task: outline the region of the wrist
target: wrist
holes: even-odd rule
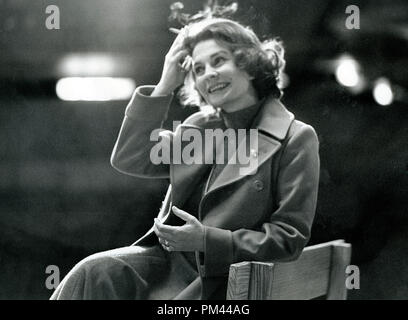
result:
[[[174,90],[160,83],[158,83],[155,87],[151,94],[151,96],[166,96],[172,94]]]

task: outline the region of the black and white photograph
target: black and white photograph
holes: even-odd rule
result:
[[[232,0],[0,0],[0,300],[156,300],[152,315],[173,317],[246,316],[256,313],[249,300],[408,300],[408,2],[404,0]],[[173,300],[207,301],[195,306]]]

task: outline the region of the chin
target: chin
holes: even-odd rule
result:
[[[223,109],[223,104],[224,106],[226,102],[225,99],[221,98],[222,99],[211,99],[207,100],[211,103],[208,103],[213,106],[215,108],[219,108]]]

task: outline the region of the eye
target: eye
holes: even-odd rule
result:
[[[218,56],[216,57],[215,57],[213,62],[214,66],[219,66],[223,64],[226,60],[226,58],[222,56]]]
[[[200,75],[204,73],[204,67],[200,65],[196,65],[195,67],[194,65],[194,72],[196,75]]]

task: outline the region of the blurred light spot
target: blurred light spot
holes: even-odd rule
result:
[[[374,98],[377,103],[383,106],[387,106],[393,103],[394,99],[394,95],[389,81],[385,78],[381,78],[376,81],[376,82],[374,86],[373,93]]]
[[[94,77],[72,77],[70,78],[62,78],[57,82],[56,89],[57,96],[62,100],[71,101],[99,101],[122,100],[126,100],[130,98],[136,86],[135,81],[129,78]]]
[[[360,67],[358,62],[353,58],[349,56],[344,56],[339,59],[335,74],[338,82],[342,85],[346,87],[355,87],[359,85],[361,81],[360,71]]]
[[[115,58],[109,55],[100,53],[85,53],[83,54],[70,54],[62,59],[59,65],[60,72],[65,76],[108,76],[112,75],[115,71],[117,64]]]

